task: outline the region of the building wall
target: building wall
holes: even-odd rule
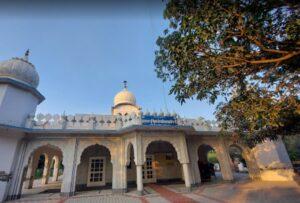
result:
[[[5,124],[19,126],[24,126],[26,119],[28,115],[33,113],[36,111],[36,107],[38,104],[38,99],[30,93],[13,87],[13,86],[5,84],[0,84],[0,122],[1,124]]]
[[[13,163],[17,150],[18,145],[20,140],[22,137],[22,133],[11,133],[8,131],[0,131],[0,171],[4,171],[7,175],[8,174],[12,173],[13,167]],[[9,183],[0,181],[0,202],[4,201],[7,189],[8,188],[6,188],[8,184]]]
[[[258,145],[253,149],[258,165],[261,169],[268,168],[291,168],[292,166],[291,162],[288,155],[285,147],[281,139],[276,140],[278,141],[266,141],[263,143]]]

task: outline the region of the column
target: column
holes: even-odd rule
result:
[[[228,181],[232,181],[233,179],[233,175],[231,166],[230,161],[231,161],[230,158],[229,154],[226,149],[222,144],[220,147],[215,149],[216,151],[217,157],[220,164],[221,171],[223,179],[223,180]]]
[[[36,157],[32,156],[29,161],[27,169],[26,178],[23,184],[23,188],[26,189],[31,189],[33,185],[34,178],[36,166],[38,164],[34,163],[34,158]]]
[[[190,160],[190,165],[189,165],[191,173],[190,172],[191,178],[191,182],[192,186],[195,185],[197,185],[201,183],[200,170],[199,172],[198,159],[199,159],[198,154],[198,142],[195,140],[187,140],[187,143]]]
[[[185,185],[188,191],[191,191],[191,183],[190,176],[191,178],[190,173],[190,172],[188,163],[182,163],[183,173],[184,177]]]
[[[123,166],[119,161],[115,160],[116,161],[112,161],[113,172],[112,179],[112,187],[113,193],[117,193],[122,194],[126,192],[127,190],[125,185],[124,187],[124,183],[126,176],[126,167]]]
[[[55,160],[53,171],[53,174],[52,181],[55,182],[58,180],[59,168],[60,162],[59,158],[56,157],[54,160]]]
[[[64,149],[63,154],[63,166],[64,164],[63,178],[61,188],[61,196],[65,196],[67,197],[71,196],[75,194],[76,179],[77,163],[77,153],[78,149],[79,141],[76,137],[75,139],[69,140]]]
[[[179,138],[178,136],[179,141],[180,153],[180,162],[182,165],[183,172],[185,183],[185,184],[187,191],[191,191],[191,177],[189,165],[190,162],[187,147],[186,138],[184,134],[182,134]],[[179,156],[178,153],[177,155]]]
[[[136,172],[137,176],[136,180],[137,186],[137,191],[139,195],[143,195],[143,183],[142,170],[142,166],[144,165],[136,165]]]
[[[44,167],[43,171],[42,184],[43,185],[48,184],[48,180],[50,172],[50,167],[52,158],[51,156],[49,160],[49,158],[46,154],[45,156]]]

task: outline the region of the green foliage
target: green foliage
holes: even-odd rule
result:
[[[42,178],[43,173],[43,169],[38,169],[40,168],[36,169],[34,179],[38,179]]]
[[[213,164],[218,163],[218,158],[217,160],[216,152],[213,150],[209,151],[207,154],[207,158],[208,162],[213,163]]]
[[[300,132],[295,127],[300,125],[299,80],[300,70],[299,66],[300,52],[300,23],[299,16],[300,10],[299,5],[296,1],[270,0],[223,0],[215,1],[193,0],[169,0],[163,16],[170,22],[169,28],[164,31],[164,35],[157,39],[157,44],[159,48],[156,52],[156,57],[155,61],[157,76],[164,81],[170,80],[174,83],[169,93],[175,95],[177,100],[182,103],[191,98],[202,100],[207,100],[211,103],[215,103],[218,97],[225,98],[225,102],[219,104],[216,112],[217,118],[224,130],[235,129],[237,137],[252,146],[266,138],[276,139],[278,133]]]
[[[299,161],[300,159],[300,136],[298,135],[293,135],[295,136],[291,136],[285,137],[283,138],[283,142],[284,142],[288,153],[291,160],[292,161]]]

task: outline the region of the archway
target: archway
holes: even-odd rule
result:
[[[203,144],[198,147],[198,166],[201,179],[201,182],[207,182],[219,180],[221,179],[221,170],[219,162],[217,156],[216,152],[211,146],[206,144]]]
[[[62,181],[62,172],[64,168],[62,164],[62,160],[58,157],[60,156],[54,156],[52,160],[50,170],[50,174],[51,180],[48,181],[54,182],[59,181],[57,180]]]
[[[136,166],[134,158],[134,149],[132,143],[129,143],[127,147],[127,151],[126,158],[127,159],[126,168],[127,186],[127,188],[128,190],[132,188],[136,188]]]
[[[233,144],[229,146],[229,149],[228,149],[231,160],[234,178],[235,179],[237,180],[246,179],[249,177],[248,173],[248,169],[246,161],[243,156],[243,152],[242,148],[237,145]]]
[[[28,162],[25,168],[22,183],[22,189],[21,194],[31,194],[44,193],[51,192],[51,193],[55,192],[59,193],[60,191],[62,179],[63,169],[62,162],[57,162],[52,167],[52,161],[56,156],[55,160],[62,160],[62,151],[58,147],[50,145],[45,145],[36,149],[30,154]],[[57,176],[55,180],[50,178],[52,175],[51,168],[57,172],[55,175]]]
[[[105,189],[111,188],[112,184],[112,175],[113,177],[112,171],[111,154],[109,149],[104,146],[96,144],[88,147],[81,153],[80,163],[77,167],[76,184],[76,191],[81,191]]]
[[[147,146],[146,153],[146,157],[145,162],[143,168],[143,183],[150,183],[157,182],[159,183],[182,182],[183,180],[182,168],[178,158],[177,152],[172,144],[166,141],[153,141]]]

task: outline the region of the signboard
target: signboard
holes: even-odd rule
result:
[[[147,115],[143,115],[142,118],[142,125],[151,126],[177,126],[176,117],[172,116],[161,116]]]

